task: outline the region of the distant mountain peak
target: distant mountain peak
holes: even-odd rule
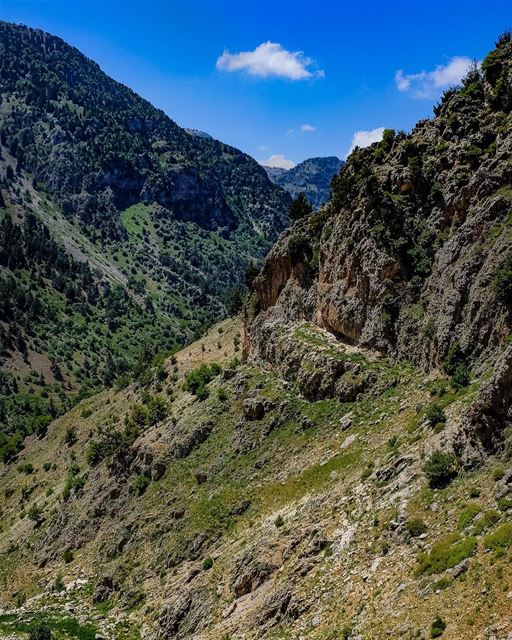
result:
[[[328,200],[331,179],[337,174],[344,162],[335,156],[309,158],[290,169],[264,166],[271,181],[288,191],[295,198],[300,192],[304,192],[315,209],[320,207]]]

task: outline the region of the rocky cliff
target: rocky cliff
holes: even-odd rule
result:
[[[365,149],[356,149],[333,182],[332,198],[320,212],[294,225],[283,234],[270,253],[259,276],[254,280],[246,343],[247,355],[268,357],[269,331],[303,319],[326,329],[343,342],[385,353],[393,358],[412,361],[427,370],[442,367],[448,370],[460,364],[483,368],[500,352],[511,331],[511,283],[512,245],[511,224],[512,202],[512,43],[506,34],[483,62],[482,69],[470,69],[461,87],[446,91],[435,110],[435,118],[419,122],[410,134],[386,130],[382,141]]]
[[[466,356],[473,359],[503,342],[510,329],[509,309],[502,286],[493,285],[510,255],[511,172],[512,136],[510,114],[511,70],[511,44],[505,41],[484,61],[482,77],[478,71],[468,77],[462,89],[446,92],[433,119],[420,122],[409,135],[387,130],[383,142],[355,151],[333,183],[333,197],[321,213],[291,227],[273,248],[254,287],[260,311],[256,321],[279,311],[285,318],[301,315],[332,331],[342,339],[384,351],[397,357],[408,357],[427,367],[441,363],[455,339]]]

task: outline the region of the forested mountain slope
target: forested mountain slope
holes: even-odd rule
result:
[[[143,360],[191,340],[199,329],[238,306],[246,265],[261,258],[287,223],[288,194],[271,184],[264,170],[249,156],[208,137],[189,134],[161,111],[103,73],[97,65],[57,37],[28,27],[0,22],[0,306],[1,357],[4,371],[0,385],[0,431],[26,433],[68,406],[76,393],[87,394],[131,371],[139,357]]]

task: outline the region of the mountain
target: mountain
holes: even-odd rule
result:
[[[203,326],[223,316],[239,300],[246,266],[264,255],[286,223],[290,196],[270,182],[265,172],[251,157],[206,135],[190,135],[161,111],[103,73],[98,65],[60,39],[38,30],[3,22],[0,26],[0,178],[1,182],[0,215],[0,324],[2,379],[0,386],[0,432],[28,434],[35,428],[34,420],[42,412],[51,418],[75,401],[132,370],[138,358],[150,359],[155,352],[169,351],[192,339]]]
[[[303,191],[316,210],[328,201],[331,181],[345,163],[336,157],[318,157],[308,159],[289,169],[285,169],[269,167],[264,167],[269,177],[273,183],[282,187],[294,198]]]
[[[32,637],[130,639],[292,639],[422,638],[507,640],[512,633],[510,565],[512,550],[512,232],[512,36],[507,31],[479,67],[471,69],[461,85],[444,93],[432,119],[422,121],[408,134],[387,130],[381,142],[353,152],[334,181],[329,202],[320,210],[281,233],[258,274],[248,273],[249,294],[242,315],[219,322],[200,338],[165,359],[141,363],[143,371],[125,385],[102,390],[26,438],[21,447],[4,439],[0,451],[0,634],[21,640],[32,628]]]

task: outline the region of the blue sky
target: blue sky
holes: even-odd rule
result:
[[[357,137],[362,144],[378,136],[382,127],[409,130],[419,118],[430,117],[437,95],[460,74],[468,59],[482,59],[503,30],[512,25],[512,2],[477,1],[453,2],[417,0],[363,2],[287,0],[177,1],[84,1],[0,0],[0,18],[40,28],[60,36],[98,62],[109,75],[133,88],[183,126],[201,129],[263,161],[273,155],[297,162],[313,155],[346,155],[356,132],[374,131]]]

